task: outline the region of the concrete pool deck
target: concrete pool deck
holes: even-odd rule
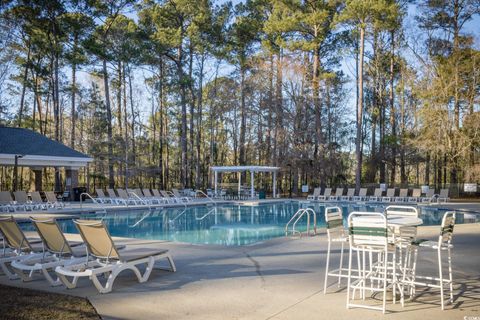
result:
[[[406,302],[404,306],[387,304],[387,315],[368,309],[345,309],[346,295],[345,288],[330,287],[327,295],[322,294],[326,253],[326,234],[322,233],[314,237],[298,239],[278,238],[248,246],[236,247],[227,247],[208,245],[195,245],[159,241],[120,239],[123,243],[139,242],[144,246],[170,249],[177,266],[177,273],[154,270],[148,282],[139,284],[132,272],[124,272],[117,279],[112,293],[103,295],[98,293],[89,280],[81,279],[78,289],[50,288],[44,280],[35,280],[31,282],[10,281],[4,276],[0,276],[0,283],[86,297],[90,300],[103,319],[323,319],[423,319],[462,319],[466,316],[480,317],[480,223],[455,226],[453,245],[454,303],[441,310],[438,290],[418,290],[415,300]],[[418,261],[418,274],[437,274],[436,254],[424,249]],[[433,238],[438,235],[439,226],[419,227],[419,237]],[[332,266],[339,263],[339,250],[333,250]],[[78,236],[68,235],[73,238]]]

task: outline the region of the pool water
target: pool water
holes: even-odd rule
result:
[[[107,226],[112,236],[126,237],[144,239],[166,240],[196,244],[213,244],[229,246],[236,246],[247,245],[285,235],[285,226],[298,209],[309,207],[316,212],[318,227],[325,226],[324,214],[325,204],[304,203],[297,201],[287,201],[265,204],[239,205],[200,206],[175,208],[158,208],[154,210],[136,210],[89,214],[81,214],[80,219],[103,219]],[[382,212],[387,205],[379,204],[335,203],[343,209],[344,219],[353,211],[373,211]],[[425,225],[439,225],[446,210],[420,206],[419,211]],[[72,220],[58,220],[62,230],[68,233],[78,233]],[[479,221],[475,215],[466,215],[459,213],[457,217],[457,223],[472,222],[467,220]],[[297,224],[297,230],[306,231],[306,218]],[[30,225],[25,228],[30,229]]]

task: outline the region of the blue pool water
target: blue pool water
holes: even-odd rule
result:
[[[286,201],[284,202],[255,205],[235,205],[199,206],[184,208],[168,208],[149,211],[137,210],[112,212],[80,215],[81,219],[103,219],[107,226],[112,236],[128,237],[143,239],[165,240],[198,244],[214,244],[230,246],[246,245],[285,235],[285,225],[299,208],[309,207],[316,211],[317,219],[317,226],[325,226],[324,215],[325,204],[302,203],[297,201]],[[379,204],[364,204],[340,203],[335,205],[341,206],[345,219],[351,211],[384,211],[385,205]],[[425,225],[439,225],[445,211],[429,207],[418,207]],[[72,220],[60,220],[59,223],[64,232],[73,233],[77,232]],[[472,215],[457,214],[457,223],[470,222]],[[306,230],[306,219],[297,226],[299,230]],[[32,226],[25,226],[27,230]]]

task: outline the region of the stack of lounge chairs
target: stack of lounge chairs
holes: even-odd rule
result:
[[[60,209],[64,207],[65,203],[58,201],[56,196],[53,191],[46,191],[45,196],[46,200],[43,199],[40,192],[36,191],[30,192],[30,199],[28,193],[24,191],[16,191],[12,193],[9,191],[0,191],[0,212],[32,211],[37,210]]]
[[[0,266],[4,274],[11,280],[20,279],[24,281],[30,281],[38,274],[44,278],[53,286],[63,285],[68,288],[75,288],[80,278],[89,278],[100,293],[107,293],[111,291],[116,277],[124,270],[132,270],[140,283],[147,281],[157,261],[164,258],[168,259],[169,265],[168,270],[175,272],[176,268],[169,251],[165,249],[151,249],[143,247],[138,244],[131,244],[127,246],[120,246],[114,242],[103,222],[99,220],[73,220],[84,242],[71,242],[67,240],[57,223],[54,219],[32,220],[40,238],[33,240],[27,238],[13,217],[0,218],[0,231],[4,239],[6,248],[0,253]],[[146,265],[143,273],[138,269],[142,265]]]
[[[368,195],[368,188],[361,188],[357,193],[354,188],[350,188],[349,187],[345,195],[345,188],[337,187],[334,192],[333,189],[329,187],[325,188],[322,194],[322,188],[316,187],[313,193],[307,196],[307,200],[312,201],[332,202],[333,201],[345,201],[343,202],[353,201],[357,202],[362,201],[384,203],[430,203],[447,202],[450,200],[449,195],[449,189],[441,189],[439,194],[435,194],[435,189],[431,189],[423,196],[420,188],[413,188],[410,197],[409,194],[409,188],[400,188],[397,196],[396,188],[388,188],[384,193],[381,188],[375,188],[372,195]]]

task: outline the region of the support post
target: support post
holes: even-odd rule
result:
[[[34,181],[35,191],[42,191],[42,168],[32,168],[32,170],[34,174]]]
[[[217,171],[214,171],[214,193],[216,197],[217,195],[217,181],[218,175]]]
[[[273,198],[276,198],[276,176],[277,172],[275,170],[273,173]]]
[[[69,191],[70,194],[69,199],[71,202],[73,199],[73,189],[77,187],[78,187],[78,169],[68,168],[66,168],[65,171],[66,180],[65,183],[65,191]]]
[[[240,197],[241,193],[241,172],[239,172],[237,173],[238,181],[238,197]]]
[[[254,196],[254,171],[251,171],[251,197],[253,200]]]

